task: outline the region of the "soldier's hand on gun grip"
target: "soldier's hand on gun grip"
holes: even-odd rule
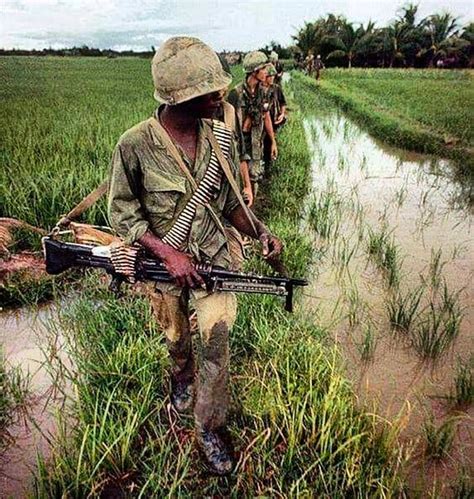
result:
[[[172,250],[167,255],[162,257],[163,263],[170,274],[175,280],[177,285],[181,287],[189,286],[190,288],[205,287],[205,283],[194,267],[191,257],[186,254],[176,250]]]
[[[275,140],[272,142],[271,149],[271,156],[272,160],[276,160],[278,155],[278,150],[276,141]]]
[[[267,232],[265,232],[259,236],[259,240],[262,244],[262,254],[265,259],[271,259],[275,258],[280,255],[283,247],[282,242],[275,236]]]

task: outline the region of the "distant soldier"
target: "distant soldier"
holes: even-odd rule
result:
[[[279,58],[278,54],[274,51],[273,50],[270,54],[269,59],[276,71],[275,78],[275,83],[280,84],[282,79],[283,73],[284,71],[283,66],[279,60]]]
[[[244,59],[243,64],[246,75],[244,82],[233,89],[229,94],[228,100],[236,109],[241,125],[246,153],[249,159],[249,171],[254,199],[257,195],[258,186],[264,175],[263,150],[264,131],[268,134],[271,142],[271,156],[274,160],[277,155],[277,147],[270,115],[268,103],[263,85],[267,75],[268,60],[266,55],[258,50],[247,54]]]
[[[286,100],[281,86],[275,83],[277,71],[271,64],[267,70],[267,77],[264,86],[269,106],[269,111],[272,121],[274,132],[276,133],[279,127],[280,127],[286,122]],[[272,161],[271,156],[271,142],[269,136],[265,133],[264,142],[264,159],[266,167],[270,166]]]
[[[323,69],[325,69],[325,67],[324,63],[323,63],[320,55],[318,54],[315,61],[314,62],[314,68],[316,80],[319,80],[320,78],[320,71]]]
[[[307,52],[309,53],[308,54],[305,59],[305,67],[306,73],[308,76],[312,76],[314,71],[314,56],[311,50]]]

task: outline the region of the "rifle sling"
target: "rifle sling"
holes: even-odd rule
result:
[[[98,201],[108,190],[109,183],[108,179],[100,184],[97,188],[86,196],[86,197],[64,216],[63,216],[59,222],[59,226],[68,226],[71,221],[77,218],[85,211]]]
[[[198,186],[194,178],[184,162],[176,146],[171,139],[168,133],[155,116],[153,116],[149,121],[154,130],[165,143],[165,147],[172,156],[192,186],[194,192]],[[225,230],[218,216],[209,203],[204,204],[208,210],[210,215],[223,234],[225,234]]]
[[[225,157],[219,144],[213,133],[212,132],[207,134],[209,140],[223,171],[227,178],[245,214],[248,219],[255,234],[255,237],[258,238],[258,233],[254,221],[253,216],[250,210],[243,199],[236,181],[232,173],[230,166],[226,157]]]

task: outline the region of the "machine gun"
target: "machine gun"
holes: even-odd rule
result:
[[[113,244],[106,246],[96,246],[59,241],[49,236],[42,239],[45,256],[47,273],[57,275],[72,267],[102,268],[113,277],[109,289],[118,295],[122,282],[134,283],[138,281],[173,282],[173,278],[169,273],[163,263],[155,259],[147,257],[141,247],[121,244]],[[196,264],[196,270],[203,279],[209,292],[219,291],[226,292],[270,294],[285,297],[285,309],[291,313],[293,307],[293,292],[295,286],[307,286],[306,280],[283,277],[274,277],[231,271],[220,267],[203,264]]]

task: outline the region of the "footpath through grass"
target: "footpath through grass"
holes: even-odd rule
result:
[[[130,294],[118,301],[107,292],[93,275],[79,298],[61,318],[66,331],[68,349],[75,365],[74,371],[66,375],[72,385],[74,397],[60,416],[60,425],[64,430],[55,442],[51,462],[41,464],[36,482],[36,495],[40,497],[108,497],[217,496],[246,497],[254,496],[377,497],[397,496],[401,486],[399,476],[400,452],[396,444],[396,429],[387,427],[376,416],[358,408],[351,386],[343,376],[338,356],[326,333],[317,328],[298,306],[293,315],[284,312],[279,301],[275,297],[239,296],[239,315],[231,336],[232,411],[230,427],[239,456],[238,468],[230,478],[220,478],[209,476],[195,447],[191,419],[175,420],[168,410],[168,359],[163,336],[156,328],[145,299]],[[266,202],[261,211],[264,219],[286,244],[285,260],[293,275],[304,276],[312,257],[310,239],[299,231],[304,199],[309,185],[310,161],[300,114],[295,112],[279,137],[280,155],[264,194]],[[251,269],[264,269],[263,263],[254,261]]]
[[[474,106],[474,79],[471,71],[371,69],[329,69],[323,72],[322,78],[318,83],[320,90],[329,96],[379,138],[393,145],[420,152],[440,155],[455,160],[462,173],[474,180],[474,123],[472,119],[472,110]]]

